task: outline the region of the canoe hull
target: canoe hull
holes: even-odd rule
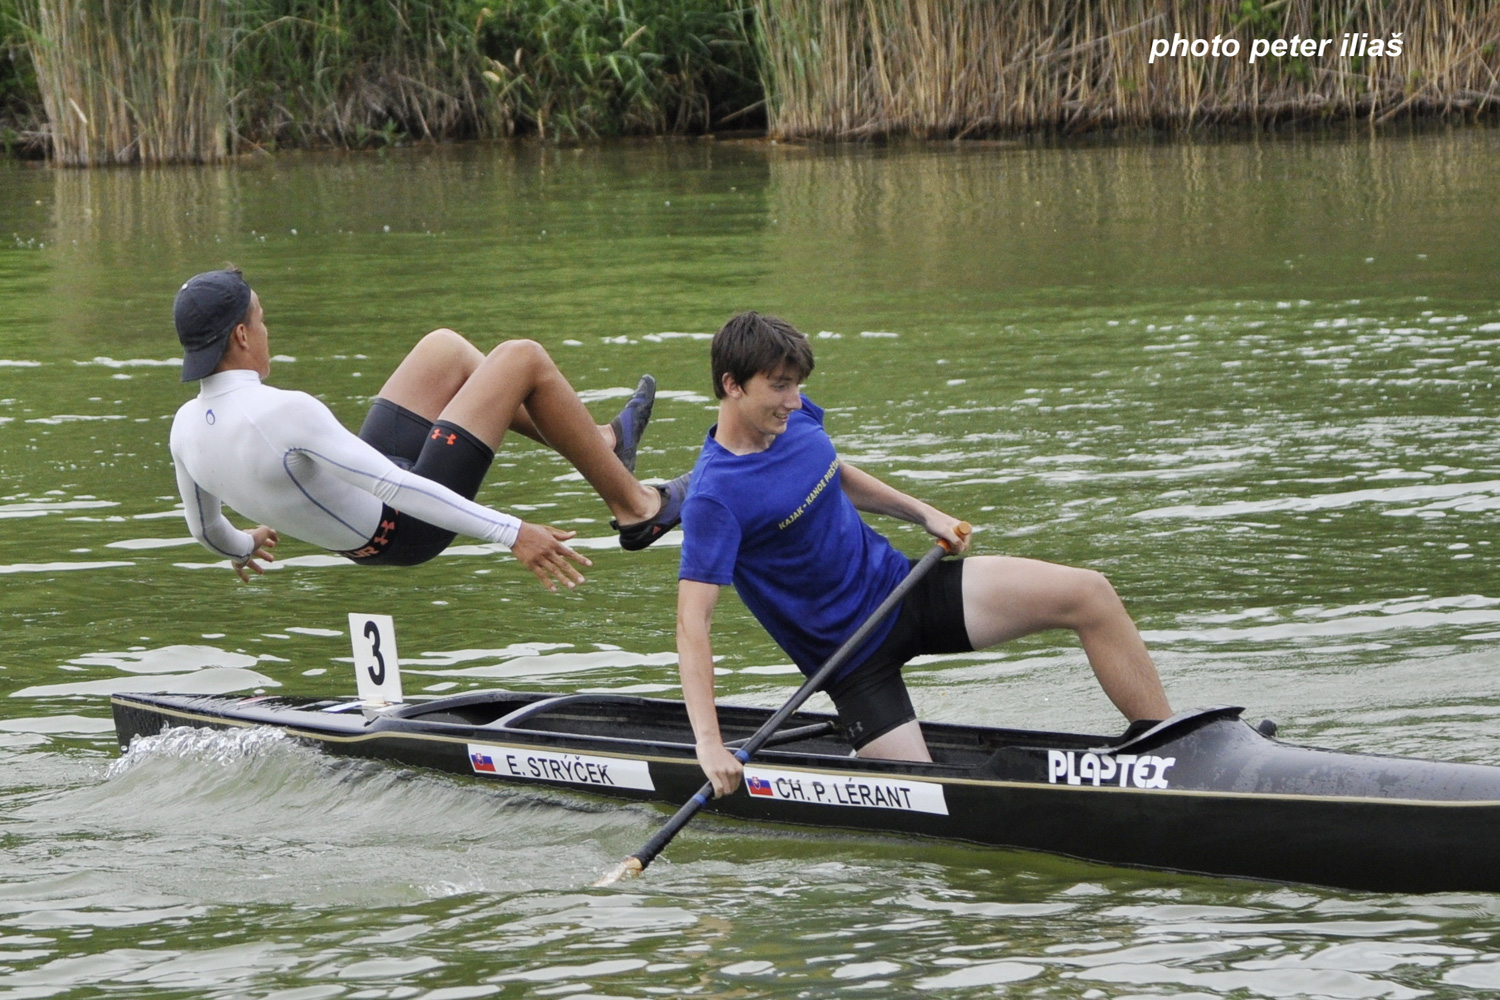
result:
[[[1482,847],[1500,835],[1500,768],[1326,751],[1269,740],[1239,719],[1237,709],[1217,709],[1181,715],[1134,739],[923,724],[936,764],[853,759],[824,714],[799,712],[787,726],[809,734],[763,751],[749,766],[742,789],[710,804],[711,811],[748,820],[944,838],[988,846],[1042,851],[1112,864],[1378,891],[1500,891],[1500,860]],[[233,727],[276,726],[333,754],[383,760],[486,780],[575,790],[625,799],[681,804],[703,784],[681,702],[613,696],[550,696],[507,692],[480,692],[373,713],[342,703],[163,695],[116,695],[113,704],[120,744],[176,726]],[[726,740],[746,737],[770,714],[768,710],[720,707]]]

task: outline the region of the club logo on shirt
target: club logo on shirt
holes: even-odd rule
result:
[[[799,506],[787,517],[778,523],[778,528],[784,530],[794,523],[820,495],[837,474],[840,459],[835,458],[823,476]]]

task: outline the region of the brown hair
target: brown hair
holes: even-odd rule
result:
[[[711,360],[714,394],[719,399],[725,398],[724,375],[729,375],[736,384],[743,386],[757,374],[770,374],[785,365],[795,370],[799,382],[805,380],[815,367],[811,347],[805,336],[790,324],[778,318],[750,311],[732,317],[715,335],[711,345]]]

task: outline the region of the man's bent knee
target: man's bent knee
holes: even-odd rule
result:
[[[546,349],[537,341],[526,339],[501,341],[489,354],[489,359],[515,370],[526,370],[537,372],[557,368]]]
[[[422,342],[437,347],[452,349],[459,349],[466,346],[472,347],[469,341],[460,334],[449,328],[436,328],[422,337]]]
[[[1113,585],[1103,573],[1088,569],[1076,568],[1072,570],[1070,612],[1080,623],[1117,613],[1123,609],[1123,603]]]
[[[464,370],[472,371],[484,355],[476,347],[460,334],[450,328],[437,328],[423,336],[411,353],[415,355],[431,359],[438,359],[440,363],[461,366]]]
[[[379,395],[395,403],[431,419],[447,405],[483,360],[483,354],[460,335],[450,329],[442,328],[425,334],[409,352],[381,388]]]
[[[500,342],[491,350],[490,355],[512,355],[520,357],[546,358],[550,360],[550,356],[546,350],[539,342],[529,339],[511,339]]]

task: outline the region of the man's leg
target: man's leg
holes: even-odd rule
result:
[[[452,330],[436,330],[424,337],[386,382],[378,395],[433,421],[441,419],[457,424],[497,452],[508,429],[548,445],[568,459],[597,491],[615,517],[626,525],[654,516],[662,501],[662,493],[637,481],[612,452],[614,432],[597,424],[543,347],[533,341],[505,341],[487,355]]]
[[[914,720],[905,723],[867,743],[857,751],[860,758],[928,762],[932,760],[918,721]]]
[[[412,349],[382,386],[378,396],[414,412],[431,422],[436,420],[468,379],[484,361],[485,354],[456,331],[443,328],[430,332]],[[547,444],[522,406],[514,415],[508,428],[540,443]],[[614,446],[614,432],[606,425],[597,425],[600,433],[609,445]]]
[[[483,353],[463,337],[452,330],[437,329],[423,337],[405,357],[381,388],[378,396],[409,410],[432,422],[436,419],[483,360]]]
[[[1040,631],[1064,627],[1076,632],[1102,689],[1127,719],[1163,719],[1172,713],[1153,661],[1134,623],[1108,579],[1097,572],[1028,559],[984,555],[965,560],[963,579],[964,614],[970,641],[976,650]]]

